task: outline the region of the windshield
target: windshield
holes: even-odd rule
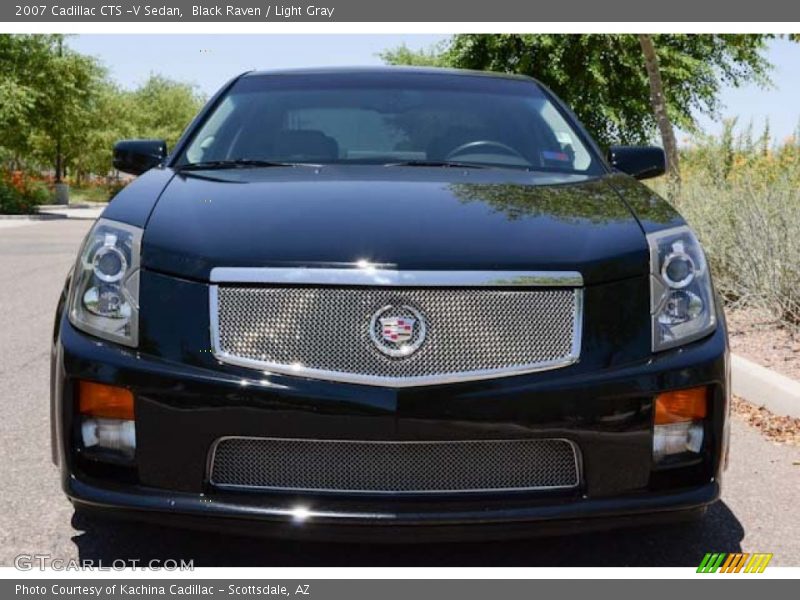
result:
[[[601,170],[598,162],[563,114],[534,82],[489,77],[388,75],[258,75],[242,77],[205,120],[177,162],[178,166],[218,163],[254,167],[266,163],[358,164],[485,167],[510,168],[592,174]]]

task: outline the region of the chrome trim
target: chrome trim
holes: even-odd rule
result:
[[[583,289],[575,289],[574,300],[575,323],[571,353],[561,359],[502,369],[487,369],[437,375],[406,377],[385,377],[309,368],[299,364],[290,365],[250,359],[232,355],[222,350],[219,335],[218,304],[218,284],[209,286],[210,335],[212,355],[222,363],[259,370],[268,375],[275,374],[346,383],[397,388],[448,384],[528,374],[567,367],[578,362],[581,349],[583,325]],[[575,272],[555,272],[449,271],[389,271],[375,270],[375,272],[394,274],[386,277],[380,276],[372,280],[381,282],[366,285],[434,286],[439,287],[462,286],[526,286],[575,287],[578,280],[582,284],[582,276]],[[292,284],[364,285],[366,274],[360,269],[329,269],[213,268],[211,275],[214,282]],[[230,279],[236,276],[245,277],[250,275],[251,279]],[[394,285],[391,280],[407,282]]]
[[[342,493],[357,495],[420,495],[493,493],[515,491],[538,491],[572,489],[578,488],[583,480],[582,455],[578,443],[566,438],[532,438],[498,439],[442,440],[362,440],[340,439],[297,438],[261,437],[257,436],[222,436],[214,441],[208,455],[207,464],[207,473],[208,483],[219,489],[240,490],[255,490]],[[301,488],[241,485],[233,484],[217,484],[212,480],[214,462],[218,446],[223,441],[231,439],[310,442],[380,444],[445,444],[484,443],[488,442],[505,443],[532,441],[556,441],[565,442],[572,448],[577,482],[571,485],[559,486],[540,486],[509,488],[479,488],[468,490],[402,491],[360,490],[340,490],[329,488]]]
[[[211,270],[210,279],[211,283],[264,283],[288,285],[352,285],[406,287],[497,287],[512,286],[539,287],[583,287],[583,279],[580,273],[572,271],[408,271],[368,267],[350,268],[276,268],[216,267]]]

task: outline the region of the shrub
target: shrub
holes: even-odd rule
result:
[[[51,199],[51,193],[45,179],[19,171],[11,171],[0,177],[0,181],[14,193],[6,198],[17,197],[16,204],[20,203],[26,207],[22,212],[34,212],[37,205],[49,203]],[[12,200],[7,200],[10,207]]]
[[[17,189],[0,179],[0,214],[27,214],[35,212],[36,207],[22,196]]]
[[[41,181],[30,181],[25,190],[24,195],[32,204],[36,205],[47,204],[51,202],[52,195],[47,185]]]
[[[766,309],[778,320],[795,327],[800,326],[800,147],[792,137],[777,145],[772,144],[767,130],[755,140],[749,128],[738,136],[733,135],[733,122],[727,122],[720,138],[701,138],[681,151],[683,184],[675,204],[702,240],[717,288],[729,306],[747,306]],[[665,185],[662,180],[653,186],[660,192]]]
[[[686,182],[681,193],[681,210],[704,244],[717,287],[728,302],[768,309],[777,319],[793,325],[800,325],[800,208],[800,190],[786,178],[769,183],[750,181],[743,181],[730,186],[715,186],[700,182]]]

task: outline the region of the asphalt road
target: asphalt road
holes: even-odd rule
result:
[[[61,287],[90,221],[67,220],[27,223],[0,220],[0,483],[0,565],[11,565],[18,554],[46,553],[59,559],[101,559],[107,563],[116,559],[193,559],[196,566],[616,566],[696,566],[705,552],[774,552],[773,565],[800,566],[800,521],[797,510],[800,488],[800,448],[777,445],[741,421],[734,419],[731,464],[725,478],[723,500],[713,507],[701,523],[663,528],[645,528],[512,542],[409,545],[339,545],[242,538],[112,522],[76,515],[59,489],[57,471],[50,461],[48,411],[49,346],[54,308]]]

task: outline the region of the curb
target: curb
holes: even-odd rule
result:
[[[47,204],[38,205],[38,209],[41,211],[60,210],[68,210],[99,208],[105,208],[108,203],[106,202],[82,202],[80,203],[75,203],[67,205]]]
[[[800,383],[790,378],[755,363],[736,354],[731,354],[731,382],[733,394],[738,396],[757,406],[762,406],[777,415],[800,418]]]
[[[93,221],[97,219],[97,216],[88,215],[84,216],[72,215],[68,214],[50,213],[40,213],[40,216],[44,219],[59,219],[80,220],[86,220]]]
[[[0,214],[0,220],[41,220],[64,219],[68,218],[67,215],[52,213],[36,213],[34,214],[8,215]]]

